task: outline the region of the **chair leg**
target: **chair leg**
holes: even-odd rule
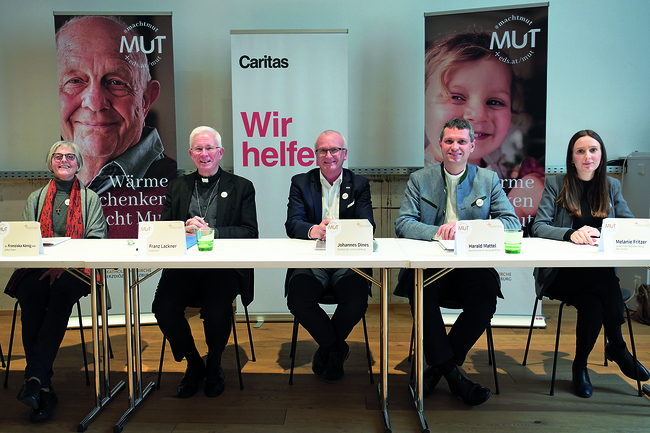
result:
[[[366,348],[368,365],[368,368],[370,376],[370,383],[374,385],[374,377],[372,369],[371,353],[370,352],[368,335],[367,330],[365,314],[362,318]]]
[[[415,325],[413,321],[413,323],[409,349],[409,354],[407,359],[409,363],[410,362],[411,362],[412,357],[414,348],[415,328]]]
[[[254,350],[253,340],[250,323],[249,315],[248,311],[247,306],[244,305],[244,308],[247,326],[248,333],[251,352],[252,361],[256,363],[256,358]]]
[[[528,335],[527,341],[524,358],[522,364],[524,367],[526,364],[529,349],[532,335],[536,313],[537,308],[539,300],[536,296],[535,300],[532,314],[531,318],[531,322]]]
[[[0,359],[2,367],[5,368],[6,366],[4,357],[1,344],[0,345]]]
[[[10,369],[10,363],[14,337],[15,329],[17,314],[17,309],[19,304],[16,300],[14,307],[11,332],[6,364],[5,377],[3,386],[6,388],[8,387],[8,376]]]
[[[239,381],[240,385],[240,390],[244,389],[243,383],[243,379],[241,371],[241,363],[239,354],[236,327],[235,316],[234,309],[231,314],[231,318],[233,333],[234,345],[237,365]]]
[[[290,352],[291,364],[289,382],[291,386],[293,383],[293,375],[295,362],[298,331],[298,323],[297,318],[294,317],[293,327],[292,332],[292,339]]]
[[[162,345],[160,359],[159,365],[158,376],[156,386],[157,389],[160,389],[161,378],[165,351],[166,341],[167,341],[165,336],[163,335]]]
[[[559,347],[559,343],[561,327],[561,323],[563,308],[566,303],[562,302],[559,307],[558,320],[555,348],[553,365],[552,374],[552,381],[550,395],[553,396],[555,387],[556,371],[557,362]]]
[[[493,370],[495,385],[495,394],[498,395],[500,394],[500,389],[496,361],[494,346],[494,340],[493,338],[491,324],[488,324],[487,328],[486,328],[488,344],[488,352],[490,355],[490,360],[489,364],[493,366]]]
[[[90,387],[90,381],[88,368],[87,355],[86,349],[84,332],[80,302],[77,300],[77,305],[79,325],[82,351],[84,363],[86,381],[86,385]]]
[[[630,311],[627,305],[628,304],[624,304],[627,316],[628,327],[629,331],[630,339],[630,343],[632,347],[632,351],[634,363],[635,367],[637,364],[637,355],[632,327],[632,323],[631,318]],[[640,381],[638,377],[638,372],[635,368],[637,378],[636,378],[638,393],[639,397],[643,396],[643,393]]]

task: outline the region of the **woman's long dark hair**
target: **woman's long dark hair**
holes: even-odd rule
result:
[[[580,205],[583,193],[583,188],[580,180],[577,175],[577,170],[573,161],[573,151],[576,141],[581,138],[587,136],[593,138],[600,144],[601,152],[601,160],[599,165],[595,171],[593,179],[594,183],[590,189],[587,197],[592,216],[600,218],[606,218],[609,214],[611,210],[610,191],[610,187],[606,172],[607,159],[606,150],[603,141],[599,135],[592,130],[582,130],[574,134],[568,145],[566,161],[567,173],[564,179],[564,183],[563,188],[558,196],[557,203],[567,209],[571,217],[582,217]]]

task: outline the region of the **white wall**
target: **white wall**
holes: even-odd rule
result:
[[[179,168],[191,168],[191,162],[184,149],[190,130],[200,124],[211,124],[222,132],[226,147],[232,138],[230,63],[230,29],[349,29],[349,142],[366,150],[350,154],[349,167],[381,167],[420,166],[424,128],[423,87],[423,14],[429,12],[539,3],[534,1],[436,0],[236,0],[113,0],[109,3],[95,0],[0,0],[0,171],[19,170],[43,170],[43,157],[51,144],[59,138],[58,107],[53,11],[102,12],[137,11],[142,12],[173,11],[176,79],[177,141],[179,145]],[[577,129],[592,128],[599,132],[608,146],[610,160],[635,150],[650,151],[650,145],[646,139],[650,130],[647,111],[650,92],[646,77],[650,67],[644,21],[650,16],[650,3],[646,0],[552,0],[549,10],[547,165],[562,165],[568,139]],[[232,167],[232,153],[227,153],[223,165]]]

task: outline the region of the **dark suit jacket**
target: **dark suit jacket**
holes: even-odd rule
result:
[[[322,192],[320,178],[320,168],[315,168],[306,173],[293,176],[291,183],[285,227],[287,235],[291,238],[308,239],[309,230],[314,225],[320,224],[322,220]],[[374,221],[369,183],[368,179],[362,176],[356,175],[349,170],[343,169],[339,206],[339,219],[368,219],[375,230],[376,226]],[[289,269],[285,283],[285,296],[288,281],[293,269]]]
[[[255,190],[252,183],[244,178],[221,170],[220,180],[218,188],[217,212],[216,223],[220,238],[258,238],[258,228],[256,215]],[[186,221],[189,217],[188,212],[198,172],[195,172],[175,179],[169,184],[160,220],[169,221]],[[241,297],[243,305],[249,305],[253,298],[253,269],[236,269],[242,279]]]

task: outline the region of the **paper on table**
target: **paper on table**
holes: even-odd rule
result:
[[[455,248],[455,241],[453,240],[436,240],[436,241],[441,248],[445,251],[449,251],[453,252]]]
[[[54,237],[50,238],[43,238],[43,246],[54,246],[62,243],[72,238],[70,237]]]

